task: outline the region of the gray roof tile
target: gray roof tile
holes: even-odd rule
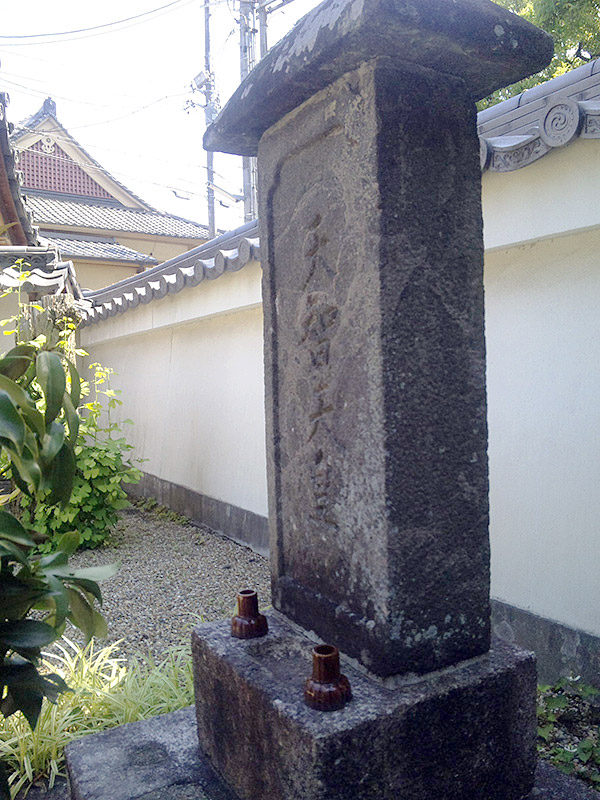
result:
[[[153,300],[162,298],[168,294],[175,294],[187,287],[194,287],[204,280],[214,280],[226,272],[237,271],[253,260],[260,261],[260,248],[258,222],[254,220],[168,261],[151,268],[138,275],[127,278],[103,289],[84,292],[84,297],[89,305],[83,312],[82,326],[89,325]]]
[[[65,225],[126,232],[144,233],[150,235],[202,239],[208,238],[208,230],[202,225],[179,217],[155,211],[148,211],[103,203],[83,202],[33,194],[28,194],[25,202],[32,212],[35,223],[43,228],[54,225]]]
[[[59,250],[63,258],[75,259],[79,258],[90,259],[98,259],[148,265],[153,265],[158,263],[157,259],[151,256],[120,244],[113,239],[106,239],[82,237],[64,237],[56,235],[49,235],[45,237],[49,243]]]
[[[83,298],[76,276],[72,261],[55,263],[50,270],[46,269],[35,268],[28,270],[26,279],[22,281],[23,275],[19,267],[7,267],[0,271],[0,287],[3,291],[15,289],[20,286],[23,291],[42,295],[67,293],[73,295],[76,300],[80,301],[82,311],[86,310],[89,305]]]
[[[506,172],[525,167],[556,149],[562,147],[579,138],[600,138],[600,58],[533,88],[478,113],[478,132],[480,137],[482,170]]]

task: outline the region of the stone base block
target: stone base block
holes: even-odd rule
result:
[[[238,800],[235,796],[214,773],[206,757],[199,749],[194,707],[186,709],[141,722],[132,723],[84,738],[67,746],[66,755],[71,788],[65,779],[58,777],[52,789],[36,784],[29,790],[22,790],[15,800]],[[540,761],[537,768],[535,786],[525,800],[598,800],[598,794],[580,781],[565,775],[546,762]],[[143,753],[152,754],[147,760]]]
[[[311,653],[314,642],[283,617],[273,612],[269,617],[270,632],[265,638],[250,640],[232,639],[227,621],[198,626],[192,636],[198,733],[201,747],[219,773],[243,800],[464,800],[520,800],[532,790],[536,761],[535,660],[533,655],[498,641],[488,654],[424,677],[373,678],[342,658],[342,671],[350,680],[354,697],[342,710],[326,713],[309,709],[303,702],[303,683],[311,671]]]
[[[56,800],[118,800],[237,800],[234,795],[219,779],[208,761],[199,751],[192,708],[188,708],[143,721],[126,724],[70,743],[65,751],[70,790],[68,794],[66,787],[59,787],[55,796]]]

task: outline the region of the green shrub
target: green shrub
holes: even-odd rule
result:
[[[119,510],[129,505],[122,483],[137,483],[142,475],[127,457],[132,448],[121,434],[121,427],[111,419],[111,411],[121,404],[117,391],[110,388],[110,378],[114,371],[95,363],[89,366],[94,372],[92,385],[83,387],[86,392],[93,391],[93,399],[81,406],[82,420],[75,449],[76,467],[71,498],[64,506],[48,504],[44,495],[38,501],[26,496],[21,498],[22,521],[25,526],[38,532],[45,540],[40,546],[40,551],[47,552],[54,550],[61,535],[72,530],[78,531],[82,548],[95,548],[104,542],[117,522]]]
[[[45,699],[55,702],[67,687],[60,674],[38,670],[41,648],[61,637],[68,619],[84,632],[88,641],[96,633],[103,635],[106,625],[96,606],[103,601],[97,581],[110,576],[117,568],[105,567],[74,570],[68,564],[69,556],[79,544],[78,533],[66,533],[58,540],[56,553],[43,556],[35,551],[36,541],[16,517],[2,509],[0,513],[0,717],[21,719],[24,725],[35,728]],[[67,319],[61,331],[51,330],[52,336],[43,334],[22,342],[24,305],[21,301],[21,290],[28,273],[19,262],[19,314],[13,320],[4,320],[1,325],[15,321],[15,330],[3,332],[16,337],[16,346],[0,358],[0,446],[2,475],[9,475],[17,488],[11,497],[21,492],[34,500],[44,495],[49,503],[66,503],[70,497],[75,471],[74,449],[77,441],[80,419],[76,409],[80,405],[81,379],[68,356],[71,351],[69,337],[75,325]],[[0,748],[0,798],[10,798],[5,761],[5,750]]]
[[[47,655],[43,666],[59,674],[71,690],[62,694],[54,705],[44,701],[36,729],[32,730],[20,715],[0,721],[0,746],[7,764],[12,795],[44,777],[51,788],[57,776],[64,773],[64,748],[72,740],[128,722],[144,719],[185,707],[193,702],[193,677],[189,649],[182,646],[169,649],[159,664],[150,659],[135,658],[127,664],[116,655],[117,645],[112,645],[96,651],[93,639],[84,649],[64,638],[54,646],[59,648],[60,655]]]

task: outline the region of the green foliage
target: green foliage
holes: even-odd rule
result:
[[[600,732],[598,726],[598,715],[600,711],[600,690],[581,684],[580,680],[564,678],[553,686],[540,686],[538,693],[538,751],[540,756],[550,761],[563,772],[583,780],[595,788],[600,789]]]
[[[495,0],[498,4],[519,15],[551,34],[555,44],[555,54],[551,63],[546,69],[535,75],[494,93],[480,102],[479,109],[486,108],[577,67],[600,56],[600,0]]]
[[[94,633],[105,633],[106,626],[96,607],[103,601],[97,581],[114,574],[115,568],[72,570],[67,559],[80,543],[78,533],[67,533],[58,540],[56,553],[42,557],[36,553],[36,544],[30,532],[12,515],[0,508],[0,714],[7,719],[19,711],[29,727],[35,728],[45,697],[53,703],[67,687],[61,674],[38,670],[41,648],[57,639],[62,633],[68,620],[83,631],[88,640]],[[64,347],[50,347],[44,335],[28,342],[18,341],[22,308],[20,291],[27,274],[20,263],[19,314],[15,321],[16,346],[0,359],[0,446],[4,466],[21,492],[34,499],[43,494],[50,503],[68,502],[75,473],[74,449],[78,434],[79,418],[75,409],[79,403],[80,379],[75,367],[67,360]],[[0,762],[0,798],[10,798],[4,762]],[[34,609],[38,613],[35,619],[29,615]]]
[[[0,747],[5,754],[12,794],[45,777],[51,788],[56,777],[64,772],[64,748],[71,741],[87,734],[183,708],[193,702],[193,681],[191,661],[188,648],[179,647],[168,650],[163,660],[157,664],[151,659],[134,659],[126,665],[116,655],[115,644],[96,651],[93,640],[84,650],[65,638],[55,645],[60,655],[47,655],[43,666],[55,671],[70,688],[69,692],[60,696],[54,705],[44,701],[36,730],[30,729],[21,717],[0,720]]]
[[[36,501],[28,497],[21,497],[22,521],[26,526],[38,532],[45,540],[39,547],[44,552],[52,551],[63,534],[75,529],[79,533],[82,548],[95,548],[105,541],[118,519],[117,511],[129,505],[122,483],[138,483],[142,473],[126,458],[131,448],[121,434],[119,425],[111,421],[111,411],[121,404],[117,391],[110,388],[110,378],[114,371],[95,363],[89,366],[93,371],[92,386],[93,398],[82,407],[83,415],[74,452],[76,467],[70,501],[60,507],[48,502],[46,493]],[[85,395],[91,391],[87,384],[84,388]]]
[[[190,519],[179,513],[163,505],[159,504],[157,500],[153,497],[135,499],[132,504],[137,508],[141,510],[152,514],[164,520],[182,525],[190,525]]]

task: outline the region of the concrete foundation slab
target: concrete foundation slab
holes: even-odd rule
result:
[[[300,800],[432,800],[519,800],[532,789],[535,769],[535,663],[533,655],[499,642],[488,654],[423,677],[413,676],[382,680],[342,658],[342,670],[352,685],[353,699],[344,709],[324,714],[304,705],[302,684],[309,673],[313,640],[279,614],[270,614],[268,637],[244,641],[231,638],[227,621],[199,626],[192,634],[199,743],[215,767],[243,800]]]

